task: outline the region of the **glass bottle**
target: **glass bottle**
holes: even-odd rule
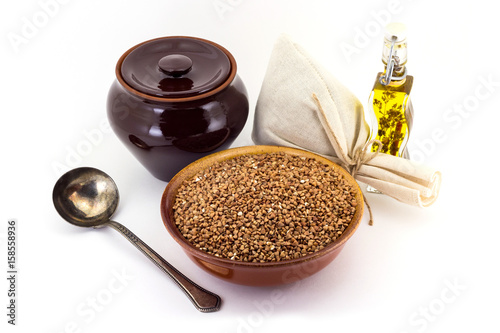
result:
[[[413,82],[413,77],[407,74],[406,61],[407,63],[407,52],[406,29],[405,25],[400,23],[392,23],[386,26],[385,31],[382,59],[385,66],[384,72],[378,73],[371,93],[369,99],[369,106],[371,117],[371,139],[379,140],[382,144],[381,152],[409,159],[409,155],[406,147],[412,126],[413,110],[410,98],[410,93]],[[373,153],[378,150],[379,144],[375,143],[372,146]]]

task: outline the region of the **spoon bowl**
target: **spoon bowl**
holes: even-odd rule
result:
[[[185,293],[199,311],[204,312],[211,312],[219,310],[221,301],[219,296],[201,287],[186,277],[170,264],[127,228],[119,223],[109,220],[118,207],[119,197],[118,188],[110,176],[98,169],[87,167],[82,167],[70,171],[63,175],[56,183],[53,190],[53,201],[55,208],[62,218],[74,225],[82,227],[90,227],[99,228],[105,226],[111,227],[119,232],[171,278]]]
[[[67,221],[72,224],[83,227],[97,227],[107,223],[117,209],[119,201],[119,194],[117,186],[110,176],[100,170],[94,168],[84,167],[71,170],[62,176],[57,182],[53,191],[53,202],[58,213]]]

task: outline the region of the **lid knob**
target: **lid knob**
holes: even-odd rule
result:
[[[173,54],[162,57],[159,61],[158,64],[159,69],[164,73],[170,76],[175,77],[179,77],[189,72],[192,68],[193,63],[191,59],[185,55],[177,54]]]

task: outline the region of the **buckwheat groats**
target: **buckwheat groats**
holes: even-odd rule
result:
[[[333,168],[314,159],[282,153],[268,153],[240,156],[214,165],[204,170],[182,184],[177,194],[173,209],[175,222],[182,235],[196,248],[216,256],[239,261],[260,262],[282,261],[300,257],[318,251],[332,242],[342,233],[352,220],[357,203],[355,199],[355,189]]]

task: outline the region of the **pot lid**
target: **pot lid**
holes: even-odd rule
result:
[[[165,37],[144,42],[132,48],[121,57],[117,65],[117,78],[124,87],[139,95],[145,95],[149,98],[165,100],[176,99],[196,99],[208,96],[221,90],[231,83],[236,73],[236,63],[232,55],[225,49],[219,45],[207,40],[191,37]]]

